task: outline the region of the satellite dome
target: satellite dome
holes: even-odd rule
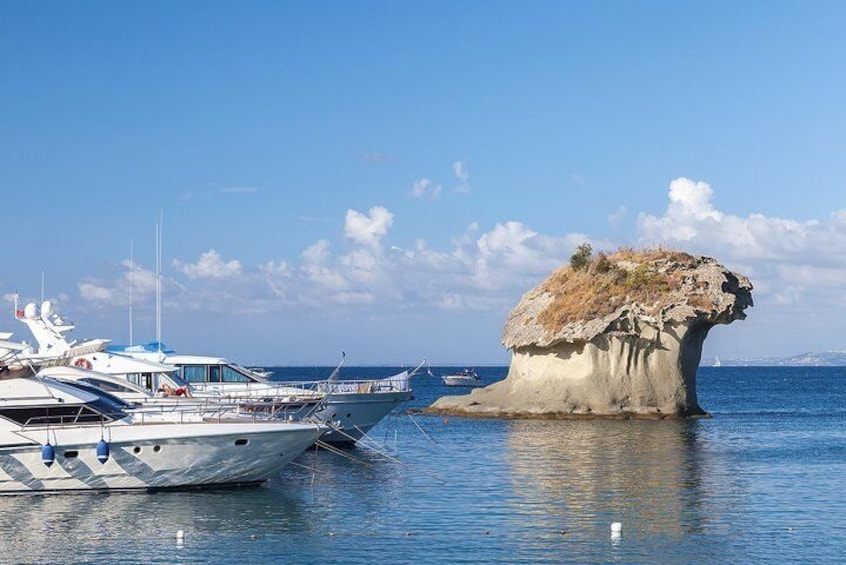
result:
[[[37,314],[37,308],[35,303],[28,303],[24,309],[24,317],[29,318],[35,318]]]

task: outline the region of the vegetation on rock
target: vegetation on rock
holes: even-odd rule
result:
[[[690,272],[701,259],[680,251],[662,248],[639,250],[622,248],[611,254],[599,253],[593,257],[590,245],[582,244],[571,258],[570,265],[559,268],[543,284],[541,290],[552,297],[551,303],[538,315],[537,322],[548,331],[556,333],[569,324],[582,322],[612,314],[622,305],[637,303],[646,314],[657,315],[668,305],[678,303],[680,299],[695,308],[706,309],[712,305],[701,285],[690,279]]]

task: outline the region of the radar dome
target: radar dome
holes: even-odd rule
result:
[[[37,314],[37,308],[35,303],[28,303],[24,309],[24,316],[27,318],[35,318]]]

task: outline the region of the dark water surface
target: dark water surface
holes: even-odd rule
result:
[[[360,446],[339,455],[321,450],[308,452],[263,487],[233,490],[133,494],[0,497],[0,562],[5,563],[658,563],[842,563],[846,506],[846,368],[700,368],[698,383],[699,401],[714,418],[687,422],[629,421],[499,421],[393,414],[370,433],[386,456]],[[426,375],[414,377],[415,398],[407,407],[426,406],[443,394],[463,391],[443,386],[439,380]],[[322,378],[332,370],[325,368],[277,369],[276,378]],[[388,376],[396,368],[345,368],[343,377]],[[504,378],[506,368],[478,368],[487,382]],[[622,522],[622,535],[612,536],[610,523]],[[176,531],[184,530],[184,542],[176,542]],[[437,376],[448,369],[433,368]]]

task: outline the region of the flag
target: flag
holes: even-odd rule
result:
[[[15,315],[17,319],[20,319],[24,317],[24,311],[19,309],[18,309],[15,310]]]

